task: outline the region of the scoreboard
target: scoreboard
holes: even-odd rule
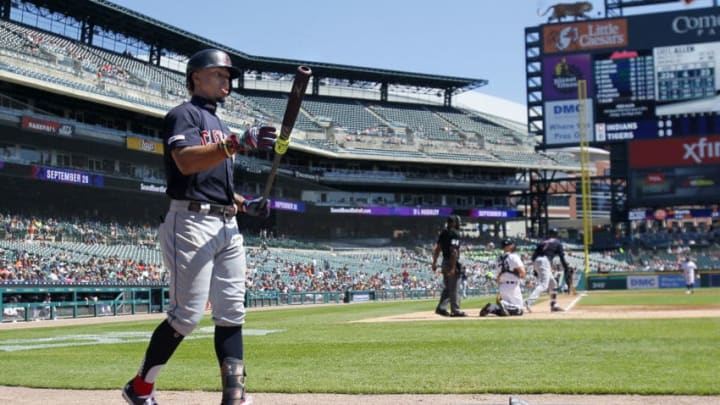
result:
[[[716,43],[712,44],[698,44],[656,48],[653,55],[657,68],[658,83],[655,98],[659,102],[689,100],[694,99],[710,98],[715,96],[715,64],[715,49],[719,45]]]
[[[591,145],[598,146],[608,143],[720,134],[720,7],[708,7],[677,12],[659,13],[579,22],[541,25],[542,102],[543,110],[543,143],[546,148],[577,146],[579,142],[581,108],[577,90],[578,80],[586,80],[587,86],[585,129]]]

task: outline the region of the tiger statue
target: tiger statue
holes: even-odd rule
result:
[[[553,12],[548,18],[548,23],[555,19],[559,22],[562,18],[569,17],[573,17],[577,21],[579,18],[588,19],[592,18],[586,14],[585,14],[593,9],[593,5],[587,1],[581,1],[583,2],[569,3],[560,3],[550,6],[543,14],[539,14],[539,9],[537,13],[541,16],[545,16],[552,8]]]

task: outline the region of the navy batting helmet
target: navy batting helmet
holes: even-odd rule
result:
[[[559,235],[559,230],[556,228],[550,228],[548,231],[548,235],[551,236],[555,237]]]
[[[230,57],[226,52],[216,49],[206,49],[197,52],[191,56],[187,63],[186,70],[186,82],[188,89],[193,90],[193,84],[191,78],[192,73],[202,69],[216,67],[224,67],[229,70],[231,80],[239,77],[241,73],[240,70],[233,66]]]
[[[508,246],[513,245],[516,243],[511,239],[507,238],[503,240],[502,243],[501,242],[503,248],[507,247]]]

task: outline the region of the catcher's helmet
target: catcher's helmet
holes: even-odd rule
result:
[[[457,215],[452,215],[447,218],[447,224],[450,225],[454,225],[458,228],[461,224],[461,220],[459,216]]]
[[[188,88],[192,91],[193,87],[191,77],[192,73],[202,69],[214,67],[226,67],[229,71],[231,80],[239,77],[241,73],[240,70],[233,66],[230,57],[226,52],[216,49],[204,49],[193,54],[187,62],[186,71],[186,83]]]

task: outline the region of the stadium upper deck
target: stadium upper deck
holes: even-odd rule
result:
[[[578,170],[580,164],[570,155],[559,153],[535,153],[535,141],[526,134],[517,131],[517,127],[490,116],[440,105],[371,100],[363,97],[336,97],[339,87],[330,85],[339,81],[354,88],[353,92],[382,94],[382,90],[357,89],[355,82],[339,79],[321,78],[315,86],[316,94],[307,97],[297,124],[292,148],[336,159],[361,159],[518,168],[548,168],[572,171]],[[0,79],[57,93],[69,93],[73,96],[159,118],[186,96],[182,72],[151,64],[127,53],[116,53],[77,39],[48,32],[6,19],[0,22],[0,53],[4,56],[0,66]],[[281,73],[261,73],[262,64],[247,67],[240,85],[244,87],[235,92],[226,105],[224,118],[231,127],[240,128],[258,121],[279,123],[286,101],[285,93],[270,90],[289,88],[291,76]],[[435,85],[450,78],[438,77],[428,82]],[[261,82],[268,90],[248,90]],[[19,8],[38,2],[18,2]]]

